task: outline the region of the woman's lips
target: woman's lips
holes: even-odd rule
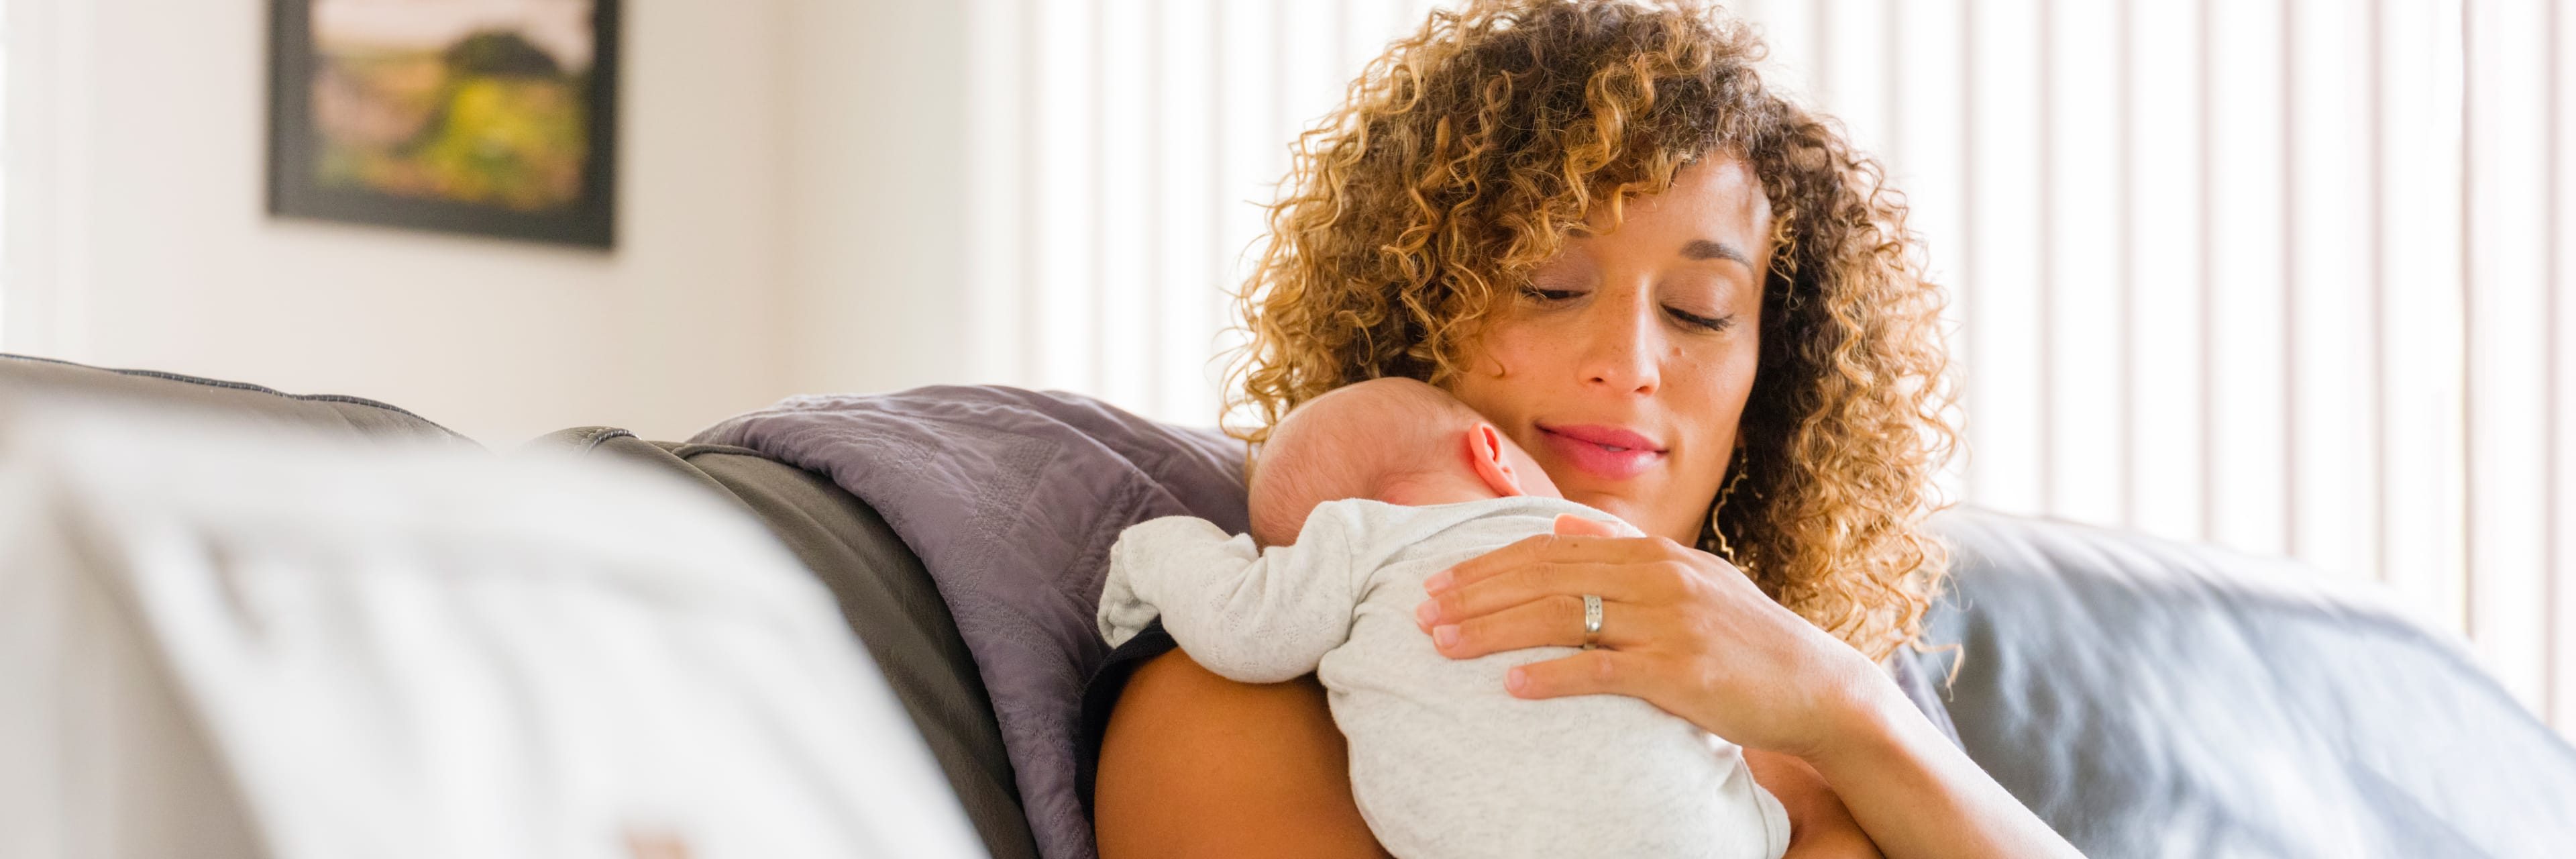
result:
[[[1590,425],[1549,426],[1537,425],[1549,447],[1581,470],[1606,479],[1621,480],[1633,477],[1653,467],[1667,451],[1641,435],[1618,427]]]

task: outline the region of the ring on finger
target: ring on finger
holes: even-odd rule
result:
[[[1584,611],[1582,649],[1589,650],[1598,648],[1603,619],[1603,604],[1599,595],[1586,594],[1582,596]]]

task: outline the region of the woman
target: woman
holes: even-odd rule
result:
[[[1936,286],[1923,282],[1908,253],[1903,206],[1828,121],[1765,90],[1753,66],[1762,49],[1746,29],[1691,7],[1592,0],[1492,0],[1440,14],[1369,66],[1342,109],[1300,140],[1296,169],[1271,212],[1272,240],[1243,298],[1251,341],[1237,399],[1266,421],[1333,387],[1383,375],[1420,378],[1449,389],[1528,448],[1568,497],[1618,515],[1655,537],[1632,540],[1569,532],[1523,542],[1437,576],[1420,616],[1442,653],[1457,659],[1530,646],[1582,644],[1584,594],[1603,598],[1598,649],[1516,671],[1508,686],[1526,699],[1602,693],[1638,696],[1744,747],[1755,776],[1793,811],[1793,855],[1972,856],[2073,855],[2073,850],[1973,764],[1897,688],[1879,664],[1913,638],[1945,557],[1919,524],[1931,506],[1929,480],[1949,447]],[[1092,804],[1102,856],[1382,856],[1351,799],[1344,744],[1314,679],[1258,687],[1221,679],[1152,635],[1124,647],[1091,690],[1102,735]]]

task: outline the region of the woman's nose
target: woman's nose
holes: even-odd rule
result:
[[[1659,337],[1650,308],[1636,306],[1628,302],[1599,302],[1587,322],[1589,345],[1581,363],[1587,385],[1602,386],[1616,394],[1652,395],[1660,384]]]

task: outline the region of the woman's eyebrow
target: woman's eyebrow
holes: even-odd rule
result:
[[[1723,242],[1705,239],[1698,239],[1686,243],[1681,250],[1681,254],[1685,259],[1696,260],[1725,259],[1735,261],[1749,268],[1753,267],[1750,258],[1739,249]]]

